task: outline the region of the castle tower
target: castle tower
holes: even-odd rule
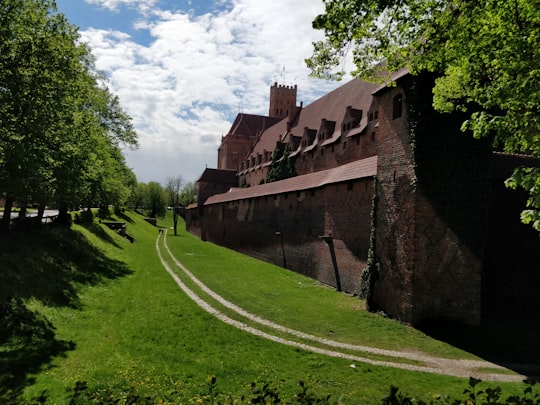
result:
[[[287,116],[289,107],[292,106],[296,106],[297,89],[297,85],[291,86],[278,85],[277,82],[271,86],[270,90],[269,117],[283,118]]]

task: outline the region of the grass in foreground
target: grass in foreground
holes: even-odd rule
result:
[[[125,387],[133,384],[143,393],[167,393],[174,389],[181,393],[186,402],[203,400],[207,392],[206,382],[209,375],[217,375],[217,389],[223,398],[247,393],[251,382],[271,382],[286,397],[298,392],[298,383],[301,379],[315,392],[342,399],[344,403],[379,403],[392,383],[412,395],[428,399],[435,394],[460,394],[467,382],[462,379],[356,364],[352,368],[350,361],[330,358],[270,342],[235,329],[213,318],[198,307],[182,293],[162,267],[155,252],[156,229],[135,214],[127,214],[128,232],[136,238],[134,244],[98,224],[85,227],[77,226],[71,231],[41,231],[37,235],[23,234],[4,239],[1,260],[2,273],[0,287],[3,295],[20,296],[34,313],[44,314],[47,333],[29,338],[30,345],[17,346],[17,342],[9,341],[0,350],[2,374],[13,373],[16,387],[25,389],[26,397],[33,397],[45,390],[55,403],[64,403],[67,388],[74,387],[76,381],[87,381],[93,391],[113,386]],[[249,310],[304,331],[350,341],[367,335],[388,347],[430,347],[459,355],[456,351],[398,323],[362,312],[357,300],[316,285],[313,281],[203,242],[183,232],[180,236],[169,240],[172,249],[187,266],[219,293]],[[228,268],[226,278],[218,271],[224,263],[237,263]],[[316,306],[330,308],[318,311],[312,309]],[[345,313],[337,320],[336,313]]]

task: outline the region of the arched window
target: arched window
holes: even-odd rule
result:
[[[401,93],[396,95],[393,99],[393,119],[395,119],[401,117],[403,112],[403,97]]]

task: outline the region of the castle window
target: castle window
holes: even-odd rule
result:
[[[373,132],[371,134],[371,140],[372,142],[376,140],[376,134],[377,133]]]
[[[347,142],[344,142],[343,145],[343,150],[346,150],[347,146]]]
[[[369,121],[372,121],[373,119],[373,113],[370,112],[369,115]]]
[[[374,119],[378,119],[378,111],[377,109],[374,113]]]
[[[403,97],[401,93],[400,93],[393,98],[393,119],[396,119],[401,117],[403,112]]]

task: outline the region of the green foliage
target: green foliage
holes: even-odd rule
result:
[[[148,208],[150,211],[150,217],[155,218],[159,217],[163,218],[167,212],[166,193],[162,186],[157,182],[148,182]]]
[[[294,159],[290,158],[289,156],[291,152],[289,144],[284,145],[284,144],[278,142],[273,154],[266,181],[267,183],[281,180],[296,176],[296,172],[295,168]]]
[[[129,199],[128,200],[128,205],[134,209],[137,210],[143,209],[148,206],[148,184],[141,182],[139,182],[132,186],[132,187]]]
[[[540,55],[540,0],[487,0],[483,2],[434,0],[407,0],[398,2],[385,0],[325,0],[325,13],[316,17],[313,23],[314,28],[325,31],[326,40],[314,44],[313,56],[306,61],[313,74],[324,77],[342,76],[341,62],[351,48],[356,69],[352,74],[370,79],[386,80],[390,73],[406,67],[414,74],[423,71],[436,72],[439,76],[433,88],[433,106],[440,112],[466,112],[461,129],[470,131],[475,138],[490,138],[495,149],[511,153],[525,153],[540,158],[540,71],[537,65]],[[518,169],[508,181],[509,186],[526,189],[531,194],[521,218],[540,230],[540,202],[539,171]]]
[[[186,207],[191,204],[197,202],[198,189],[198,185],[193,182],[187,182],[181,190],[179,200],[180,206]]]
[[[429,402],[417,398],[411,397],[400,391],[398,387],[392,385],[388,396],[382,399],[382,405],[413,405],[442,404],[459,405],[463,404],[467,405],[500,404],[531,405],[540,404],[540,393],[533,389],[537,382],[533,380],[527,379],[523,382],[524,386],[522,394],[512,394],[503,399],[503,395],[501,387],[487,387],[482,389],[480,386],[481,380],[470,376],[468,385],[463,392],[463,398],[452,398],[448,395],[442,396],[438,395]]]
[[[182,184],[182,176],[176,176],[174,177],[168,177],[166,187],[165,185],[165,190],[167,194],[168,198],[167,202],[168,206],[175,207],[179,206],[180,192]]]
[[[75,206],[96,201],[102,204],[122,204],[127,200],[135,174],[127,167],[120,149],[121,145],[137,148],[137,138],[129,117],[121,109],[118,98],[110,93],[102,84],[103,80],[97,72],[89,49],[80,42],[77,28],[69,23],[63,15],[58,13],[53,0],[4,0],[0,4],[0,143],[0,196],[22,203],[30,202],[61,207]]]
[[[463,404],[470,405],[492,404],[497,405],[533,405],[540,404],[540,393],[533,388],[537,382],[525,379],[523,393],[510,395],[503,399],[502,389],[498,387],[480,387],[481,380],[470,377],[468,386],[464,389],[462,398],[453,398],[447,395],[436,395],[428,402],[420,398],[411,397],[392,384],[389,389],[389,394],[374,403],[379,403],[383,405],[459,405]],[[219,392],[216,377],[211,376],[207,379],[206,392],[188,400],[191,403],[218,405],[276,404],[285,405],[337,405],[342,404],[341,399],[333,400],[330,395],[319,395],[310,391],[304,382],[300,380],[299,385],[301,390],[290,398],[281,394],[277,388],[268,383],[263,383],[259,386],[255,383],[250,384],[250,393],[242,395],[237,398]],[[134,385],[110,387],[96,391],[91,390],[86,382],[78,381],[70,392],[68,400],[70,405],[82,405],[89,404],[106,405],[111,404],[128,405],[182,404],[185,399],[180,391],[172,390],[167,393],[141,394]],[[6,404],[15,405],[45,404],[49,403],[46,391],[31,401],[16,396],[11,392],[0,396]]]
[[[361,276],[360,285],[359,298],[366,300],[366,305],[369,310],[373,308],[372,301],[372,288],[380,273],[380,265],[378,260],[374,253],[375,249],[377,226],[376,218],[377,218],[376,212],[377,208],[377,193],[373,193],[371,212],[371,222],[370,243],[366,267],[362,272]],[[375,177],[373,186],[376,190],[377,185],[377,181]]]

